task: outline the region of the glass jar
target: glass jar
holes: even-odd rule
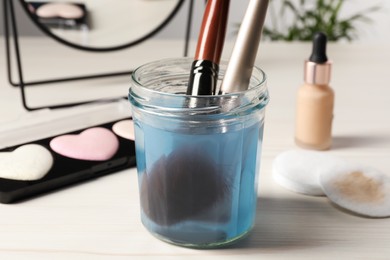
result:
[[[253,227],[256,213],[258,178],[261,154],[265,108],[269,99],[264,72],[254,67],[248,90],[241,92],[222,95],[196,96],[185,95],[192,61],[186,58],[162,60],[146,64],[133,71],[129,96],[135,128],[135,139],[142,223],[153,235],[167,242],[183,246],[199,248],[217,247],[229,244],[245,236]],[[219,75],[219,85],[225,71],[226,63],[221,63]]]

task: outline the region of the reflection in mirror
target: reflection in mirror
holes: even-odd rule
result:
[[[128,78],[133,69],[146,61],[182,55],[181,41],[177,47],[172,47],[172,42],[157,39],[139,44],[164,28],[178,12],[185,0],[70,0],[73,5],[66,1],[48,0],[18,0],[25,12],[39,28],[43,30],[47,35],[63,44],[87,51],[83,52],[77,52],[54,41],[49,41],[44,37],[21,37],[18,33],[18,20],[14,7],[14,0],[3,0],[4,10],[5,39],[8,81],[12,86],[20,87],[23,107],[30,111],[35,110],[60,108],[89,103],[101,102],[126,97],[128,89]],[[189,30],[191,23],[193,0],[190,0],[187,21],[183,26],[185,35],[184,48],[184,56],[188,49]],[[154,6],[154,8],[134,11],[128,10],[122,11],[126,8],[136,8],[136,6]],[[90,51],[106,52],[120,49],[120,52],[114,52],[98,55]],[[84,42],[74,40],[86,33]],[[109,9],[109,4],[115,4],[117,9]],[[98,6],[103,7],[108,6],[106,10],[100,10]],[[49,6],[39,11],[44,4]],[[74,81],[80,81],[80,84],[75,84]],[[119,19],[119,14],[125,15]],[[37,15],[38,11],[40,16],[39,21]],[[140,18],[136,23],[135,17]],[[98,14],[103,14],[100,19]]]
[[[184,0],[117,0],[113,1],[103,0],[74,0],[70,1],[58,0],[21,0],[30,17],[46,32],[66,42],[81,48],[104,49],[116,48],[119,46],[128,46],[133,44],[154,33],[170,19],[181,5]]]

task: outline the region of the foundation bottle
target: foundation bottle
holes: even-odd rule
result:
[[[309,59],[305,61],[304,76],[304,84],[299,88],[297,98],[296,119],[295,140],[296,144],[303,148],[318,150],[325,150],[330,148],[332,140],[332,125],[334,101],[334,93],[329,85],[331,73],[331,62],[327,60],[326,49],[327,38],[325,34],[321,33],[316,33],[313,39],[313,50]]]

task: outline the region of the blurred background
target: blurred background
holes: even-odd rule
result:
[[[329,0],[271,0],[270,7],[266,21],[267,35],[262,39],[269,40],[304,40],[304,31],[309,29],[302,27],[310,25],[315,27],[312,23],[317,19],[322,18],[316,16],[320,15],[327,22],[332,19],[332,15],[337,15],[337,20],[331,25],[328,24],[333,31],[339,31],[339,37],[335,40],[348,41],[348,35],[353,41],[366,42],[390,42],[390,1],[386,0],[374,0],[370,1],[362,0],[343,0],[339,1]],[[188,11],[190,1],[186,0],[179,13],[170,24],[154,37],[165,39],[171,39],[182,38],[185,33],[182,25],[186,22]],[[244,14],[249,0],[232,0],[231,4],[227,39],[234,39],[235,33]],[[38,36],[42,34],[28,19],[23,13],[18,1],[14,1],[17,15],[22,18],[19,24],[21,35]],[[193,23],[191,33],[191,38],[196,39],[203,14],[204,1],[198,0],[194,1]],[[1,24],[3,24],[3,6],[0,6],[0,13]],[[3,25],[0,29],[0,34],[3,34]],[[341,6],[337,5],[341,2]]]

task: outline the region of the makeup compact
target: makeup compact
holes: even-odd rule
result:
[[[0,203],[10,203],[28,198],[79,182],[99,177],[135,166],[134,126],[130,113],[130,109],[125,110],[128,106],[118,109],[124,103],[102,105],[86,112],[75,115],[70,114],[66,117],[58,118],[52,121],[48,117],[45,123],[35,119],[33,124],[27,122],[25,126],[19,126],[15,129],[9,129],[1,132],[1,136],[11,140],[7,143],[20,142],[16,145],[7,145],[0,149]],[[43,133],[49,135],[42,138],[36,138]],[[7,144],[6,140],[1,140],[1,145]],[[24,135],[31,138],[23,140]],[[112,118],[108,123],[107,118]],[[67,128],[63,125],[72,126]]]
[[[45,25],[53,28],[70,29],[80,29],[89,27],[89,20],[87,14],[88,14],[86,6],[82,3],[60,2],[28,2],[30,11],[36,18],[40,22]]]

